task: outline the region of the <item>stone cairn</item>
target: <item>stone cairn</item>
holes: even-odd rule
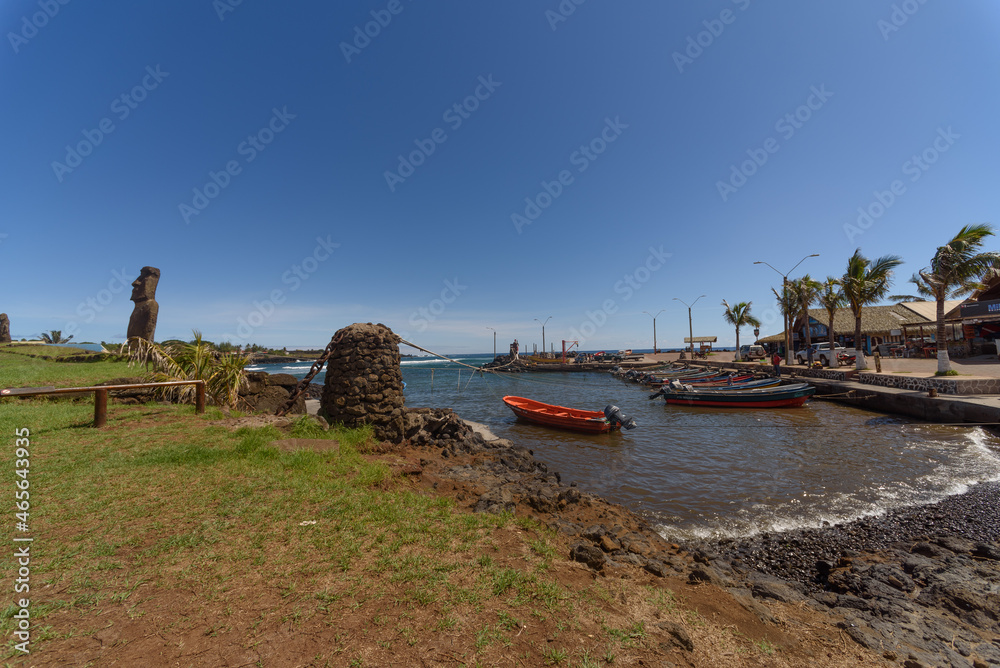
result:
[[[338,331],[332,339],[335,343],[326,367],[326,376],[319,414],[332,424],[339,422],[350,428],[367,424],[373,425],[376,439],[398,443],[404,439],[404,420],[402,376],[400,365],[401,358],[398,347],[400,338],[383,324],[355,323]]]

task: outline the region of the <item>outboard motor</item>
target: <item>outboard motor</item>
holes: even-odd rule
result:
[[[620,424],[623,429],[630,430],[636,427],[637,425],[634,419],[626,417],[617,406],[611,405],[607,405],[603,412],[607,420],[613,424],[616,423]]]

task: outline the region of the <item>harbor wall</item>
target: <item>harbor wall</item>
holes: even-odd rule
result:
[[[817,388],[816,398],[834,401],[878,412],[901,415],[931,422],[946,423],[984,423],[1000,425],[1000,397],[990,396],[1000,394],[1000,379],[983,378],[967,379],[948,377],[941,378],[909,377],[876,373],[868,371],[794,368],[782,367],[782,377],[784,381],[808,382]],[[758,363],[698,361],[690,365],[714,368],[733,368],[745,371],[772,371],[772,365],[763,366]],[[930,389],[935,389],[938,396],[929,396]]]

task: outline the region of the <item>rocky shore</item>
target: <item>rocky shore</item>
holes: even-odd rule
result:
[[[777,603],[808,608],[838,626],[846,635],[890,664],[915,668],[935,666],[1000,666],[1000,484],[985,484],[936,504],[900,510],[883,516],[819,529],[760,535],[752,538],[679,544],[662,537],[638,515],[562,481],[559,475],[534,458],[532,451],[474,428],[447,409],[406,409],[406,444],[422,455],[408,473],[436,493],[447,495],[474,512],[509,512],[533,517],[567,537],[570,558],[605,576],[631,566],[658,577],[685,578],[688,583],[714,586],[729,593],[733,602],[766,623],[779,624],[768,607]],[[690,647],[682,629],[673,629],[672,642],[679,647]]]
[[[755,595],[789,601],[803,600],[843,617],[842,628],[856,642],[889,658],[903,660],[907,666],[1000,666],[1000,483],[985,483],[935,504],[896,510],[885,515],[819,529],[766,534],[749,539],[709,542],[688,546],[710,560],[721,573],[732,574],[749,583]]]

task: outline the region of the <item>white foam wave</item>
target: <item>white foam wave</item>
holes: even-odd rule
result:
[[[416,359],[418,360],[409,359],[401,361],[402,366],[403,365],[422,364],[438,362],[448,364],[446,363],[451,363],[447,360],[443,360],[438,358],[432,358],[430,359]]]
[[[885,482],[856,492],[831,495],[808,494],[803,505],[794,499],[774,505],[760,504],[729,516],[710,518],[696,526],[678,526],[668,521],[659,523],[656,528],[664,537],[675,539],[710,539],[751,537],[759,534],[804,529],[816,529],[882,515],[896,509],[940,502],[949,497],[966,493],[978,483],[1000,481],[1000,453],[997,449],[995,437],[981,428],[976,427],[948,438],[916,444],[905,450],[905,456],[923,458],[932,465],[930,470],[907,481]]]
[[[306,369],[310,369],[312,365],[308,365],[304,366],[286,366],[280,367],[283,369],[297,370]]]
[[[254,366],[252,367],[247,367],[246,366],[245,371],[264,371],[266,367],[260,366]]]

